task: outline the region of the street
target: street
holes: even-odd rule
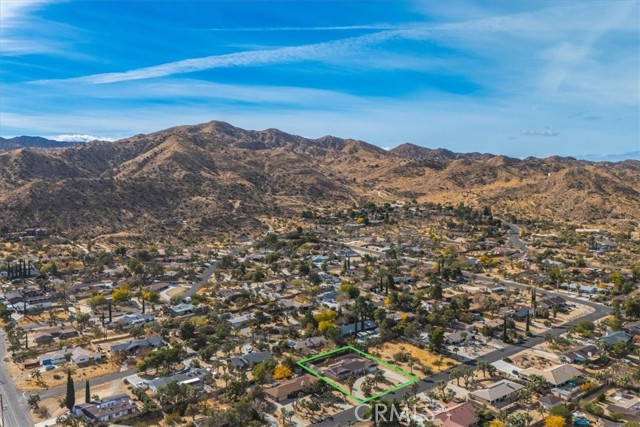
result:
[[[509,226],[510,230],[509,237],[511,245],[515,248],[518,249],[522,250],[526,252],[527,248],[525,244],[519,238],[519,228],[517,225],[509,223],[504,223]]]
[[[3,418],[3,423],[2,427],[28,427],[33,425],[27,405],[26,399],[23,394],[19,394],[12,380],[5,369],[5,365],[3,361],[0,364],[0,392],[3,398],[3,406],[2,410]],[[0,339],[0,358],[3,360],[6,355],[5,333],[3,329]]]

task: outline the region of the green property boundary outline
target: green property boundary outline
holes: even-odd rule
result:
[[[353,400],[360,404],[366,403],[419,381],[418,377],[388,363],[379,359],[352,346],[345,346],[332,350],[307,358],[298,361],[296,364],[306,371],[323,381]],[[347,352],[347,351],[356,353],[385,367],[405,377],[409,378],[409,381],[397,385],[370,397],[365,399],[361,399],[355,396],[336,383],[305,365],[314,360],[325,358],[333,354]]]

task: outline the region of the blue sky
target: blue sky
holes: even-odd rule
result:
[[[120,138],[174,126],[220,120],[248,129],[277,128],[312,138],[330,134],[361,139],[386,148],[406,142],[464,152],[477,151],[521,156],[608,154],[640,151],[640,3],[634,0],[596,1],[324,1],[94,1],[0,0],[0,134],[6,137],[26,134],[81,139],[86,135],[107,138]]]

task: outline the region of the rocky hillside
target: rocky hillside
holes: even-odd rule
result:
[[[287,134],[278,130],[247,131],[219,121],[193,126],[183,126],[113,142],[95,142],[63,148],[45,150],[24,148],[0,153],[0,213],[4,222],[17,226],[35,225],[53,226],[93,235],[126,231],[149,233],[173,233],[182,226],[166,226],[179,218],[203,236],[263,228],[271,217],[298,216],[303,209],[347,206],[363,200],[384,201],[414,199],[449,203],[492,204],[494,210],[548,216],[582,222],[613,221],[640,222],[640,162],[592,163],[568,158],[526,159],[522,160],[485,154],[458,154],[442,149],[433,150],[407,144],[390,151],[359,141],[328,136],[314,140]]]

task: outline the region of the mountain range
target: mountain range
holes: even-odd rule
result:
[[[61,141],[53,140],[41,137],[27,136],[17,136],[19,137],[5,138],[0,137],[0,151],[12,150],[22,148],[56,148],[73,146],[78,144],[78,142],[70,141]]]
[[[213,121],[205,124],[177,127],[111,142],[103,141],[50,149],[24,148],[0,152],[0,222],[16,227],[38,226],[57,227],[87,236],[94,236],[124,232],[152,236],[176,234],[198,239],[223,234],[237,234],[264,229],[288,218],[299,217],[302,210],[330,210],[366,201],[383,202],[415,199],[446,204],[490,205],[495,212],[551,218],[583,224],[601,224],[622,229],[637,227],[640,217],[640,162],[631,160],[616,163],[587,161],[561,157],[519,159],[480,153],[463,154],[405,144],[388,151],[362,141],[327,136],[312,140],[273,129],[258,131],[244,130],[222,122]]]

